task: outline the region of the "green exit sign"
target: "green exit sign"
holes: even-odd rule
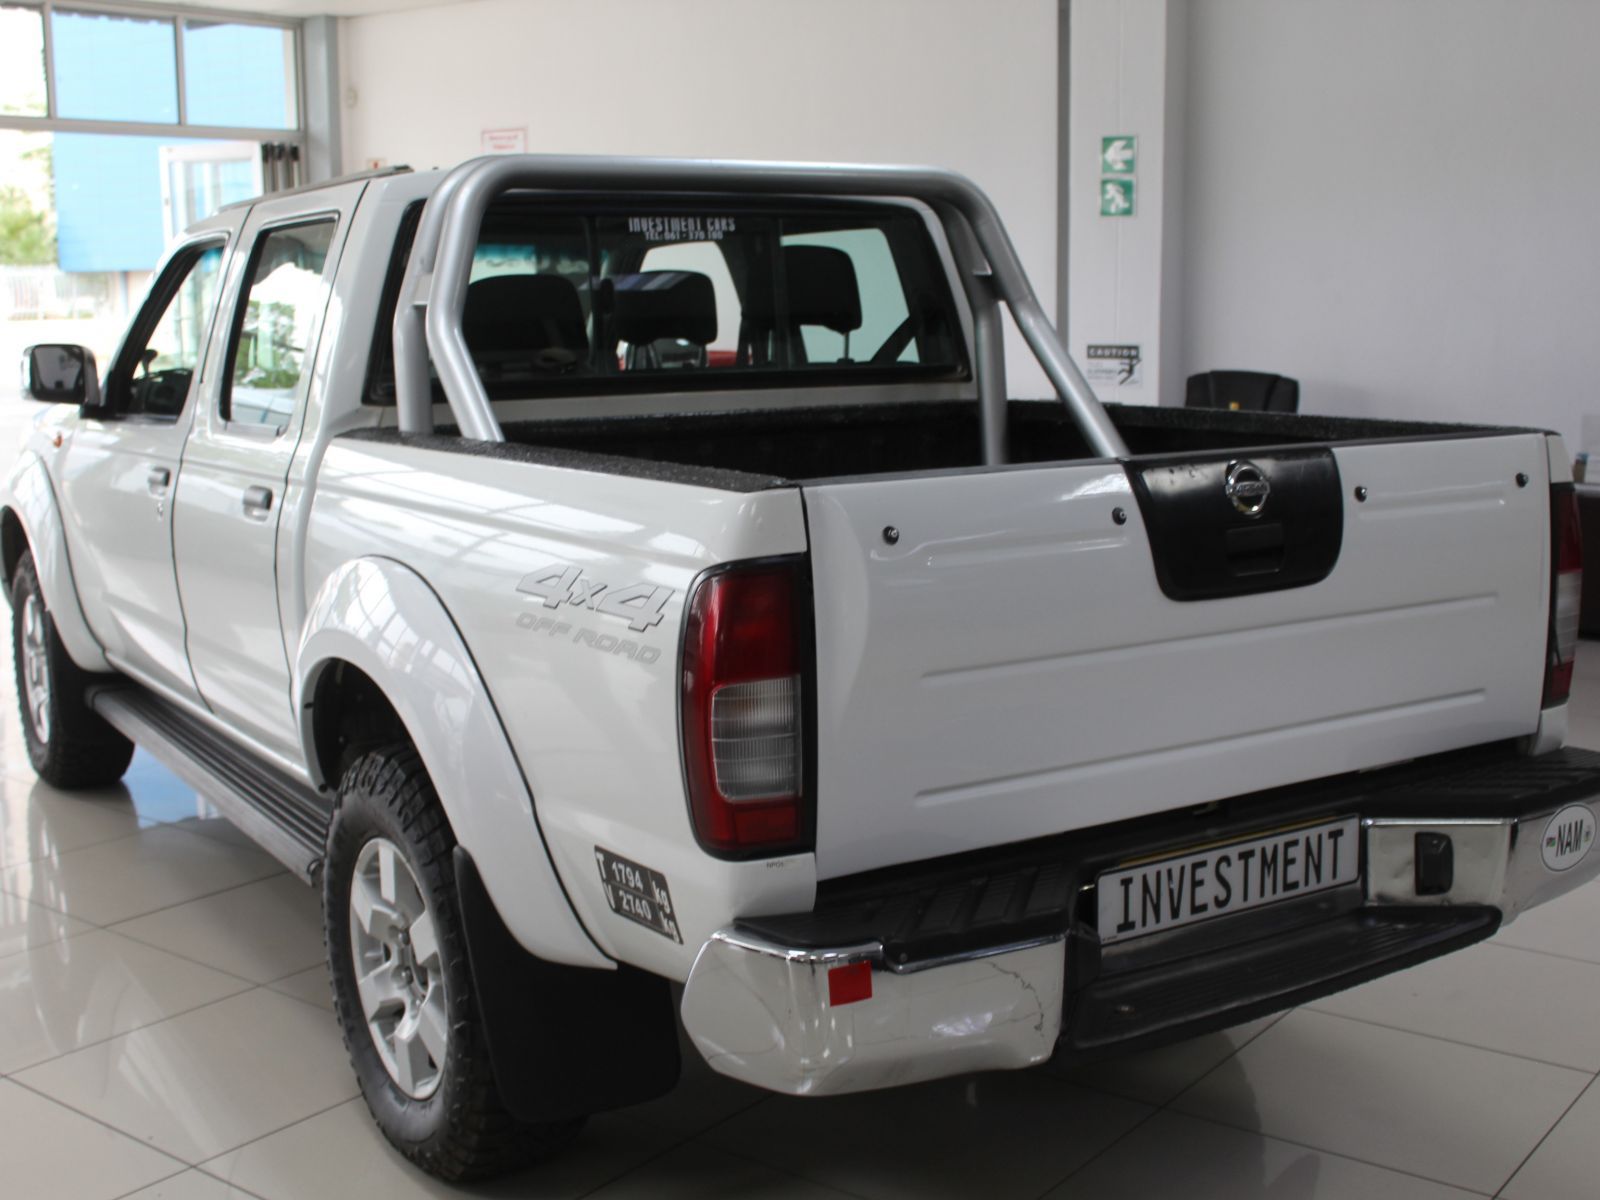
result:
[[[1106,178],[1101,180],[1100,205],[1100,215],[1104,217],[1125,217],[1134,215],[1135,201],[1135,181],[1131,178]]]
[[[1101,162],[1102,174],[1130,176],[1136,172],[1137,148],[1137,138],[1131,134],[1102,137]]]

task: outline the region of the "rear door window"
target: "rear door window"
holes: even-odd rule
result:
[[[220,401],[221,416],[230,423],[283,428],[288,424],[301,394],[315,332],[327,301],[328,285],[324,272],[337,221],[331,217],[264,231],[253,250],[244,299],[236,317]]]

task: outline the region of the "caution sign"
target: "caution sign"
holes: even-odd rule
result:
[[[1111,386],[1136,386],[1142,384],[1142,356],[1140,346],[1136,344],[1088,344],[1086,354],[1085,375],[1091,384]]]

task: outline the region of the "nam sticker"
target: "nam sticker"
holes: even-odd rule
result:
[[[1581,804],[1568,806],[1554,815],[1546,826],[1541,845],[1542,860],[1547,868],[1556,872],[1568,870],[1582,861],[1594,844],[1596,833],[1596,819],[1589,807]]]

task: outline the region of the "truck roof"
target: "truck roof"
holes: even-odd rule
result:
[[[254,196],[219,207],[218,212],[249,207],[264,199],[312,193],[352,182],[412,173],[413,169],[408,165],[400,164],[363,171],[349,173],[329,179],[306,184],[297,187]]]

